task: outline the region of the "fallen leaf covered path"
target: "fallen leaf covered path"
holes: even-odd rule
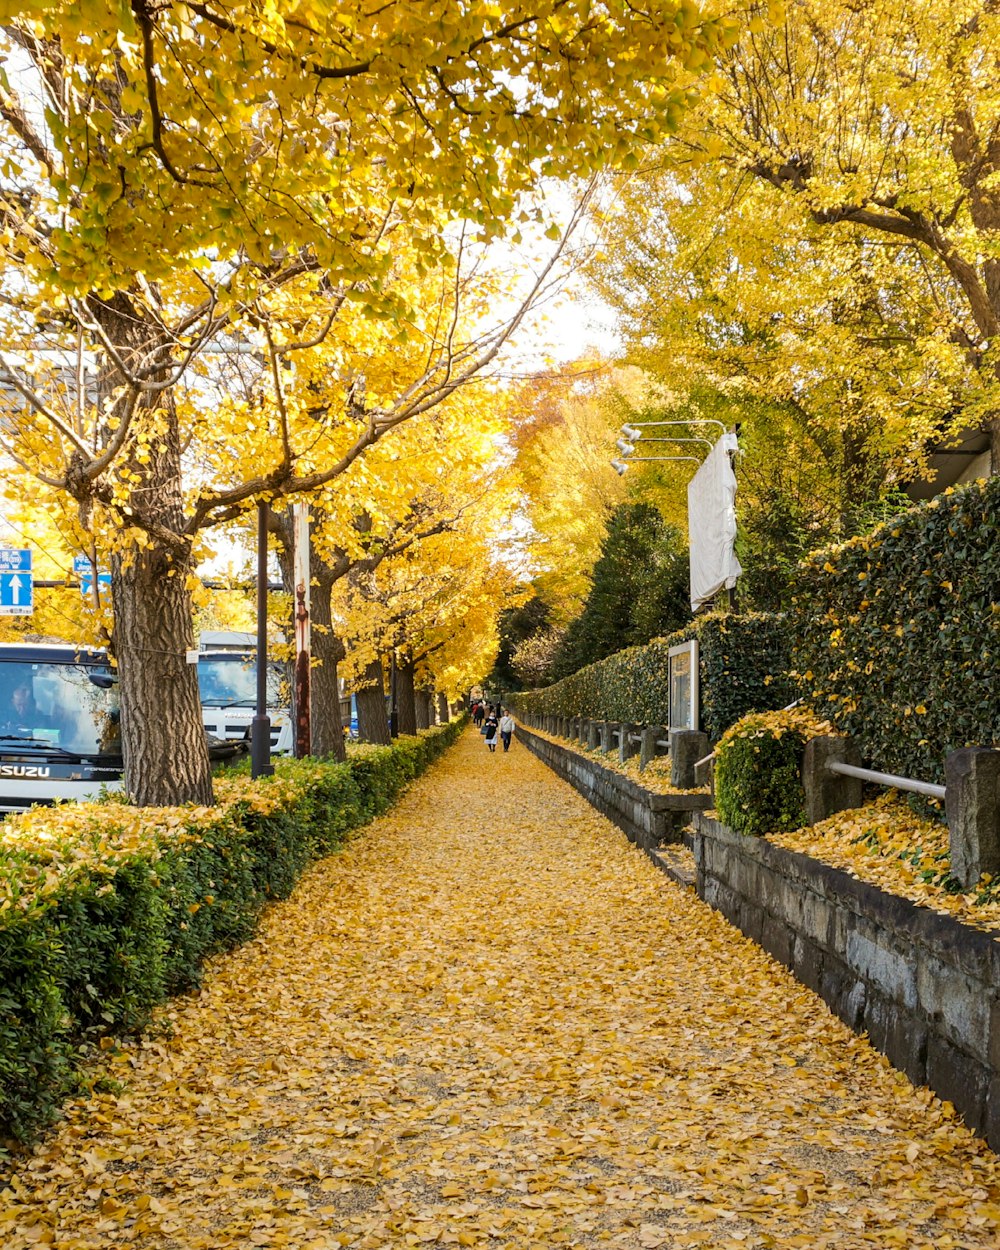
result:
[[[212,964],[202,992],[170,1004],[149,1039],[110,1058],[118,1089],[69,1108],[66,1121],[14,1172],[0,1200],[0,1244],[9,1250],[50,1244],[68,1250],[203,1250],[227,1247],[364,1248],[451,1245],[497,1248],[566,1247],[996,1247],[1000,1238],[1000,1162],[926,1090],[915,1090],[780,967],[692,896],[670,883],[610,825],[520,746],[491,756],[471,730],[386,816],[308,874],[290,900],[271,909],[256,940]]]

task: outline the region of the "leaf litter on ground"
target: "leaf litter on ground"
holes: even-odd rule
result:
[[[271,908],[256,939],[212,964],[202,990],[166,1006],[152,1035],[105,1056],[117,1088],[70,1105],[64,1122],[10,1172],[0,1198],[0,1243],[8,1250],[48,1245],[63,1250],[219,1250],[260,1246],[318,1250],[453,1246],[522,1250],[545,1247],[714,1248],[996,1247],[1000,1234],[1000,1161],[927,1089],[916,1089],[770,958],[689,893],[672,885],[607,822],[519,745],[492,756],[472,730],[388,814],[306,875],[291,899]]]

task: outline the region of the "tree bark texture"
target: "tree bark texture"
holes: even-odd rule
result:
[[[170,391],[142,396],[135,429],[149,436],[144,447],[134,438],[127,466],[133,475],[129,502],[133,523],[147,531],[147,546],[131,545],[116,553],[111,562],[114,620],[112,648],[118,666],[126,792],[140,806],[213,803],[211,771],[202,719],[196,664],[188,664],[185,652],[194,647],[192,602],[186,579],[191,571],[191,543],[184,533],[180,440]],[[105,332],[126,360],[137,347],[148,347],[153,328],[135,316],[125,295],[96,307]],[[108,360],[102,368],[98,385],[105,396],[112,394],[122,380],[115,365]]]
[[[376,657],[367,667],[358,682],[355,694],[358,712],[359,736],[362,741],[387,745],[391,744],[391,738],[386,710],[382,662]]]
[[[416,734],[417,727],[415,697],[415,666],[412,657],[408,652],[400,651],[397,656],[396,673],[396,707],[398,718],[398,731],[400,735],[412,736]]]
[[[430,728],[433,714],[433,691],[426,687],[417,687],[415,691],[415,717],[417,730]]]
[[[448,723],[450,717],[447,696],[441,692],[437,696],[437,723],[442,725]]]
[[[316,756],[331,756],[341,761],[346,759],[343,722],[341,717],[338,664],[344,657],[344,646],[333,629],[331,606],[332,579],[324,575],[314,575],[312,590],[312,614],[314,629],[312,637],[313,659],[319,662],[312,670],[312,753]],[[323,563],[313,556],[313,568]]]

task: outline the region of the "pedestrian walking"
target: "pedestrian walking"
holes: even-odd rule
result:
[[[498,725],[499,732],[503,747],[505,754],[509,749],[513,732],[515,727],[513,718],[508,709],[503,709]]]
[[[488,748],[491,753],[495,753],[497,741],[498,727],[498,720],[494,714],[490,712],[483,725],[484,739]]]
[[[481,701],[477,701],[473,707],[472,714],[474,725],[478,728],[482,725],[485,713],[483,705]]]

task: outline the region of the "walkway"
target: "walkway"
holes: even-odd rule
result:
[[[616,831],[515,743],[510,754],[490,756],[471,730],[389,815],[308,875],[292,899],[272,909],[258,940],[216,963],[202,993],[172,1004],[163,1014],[160,1035],[112,1060],[122,1090],[77,1107],[0,1200],[0,1245],[10,1250],[49,1244],[65,1250],[103,1250],[135,1244],[145,1250],[461,1246],[516,1250],[556,1246],[650,1248],[991,1247],[1000,1241],[1000,1163],[925,1090],[916,1091],[785,972],[702,904],[666,880]]]

